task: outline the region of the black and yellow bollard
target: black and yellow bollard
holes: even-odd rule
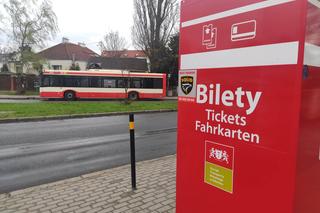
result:
[[[131,161],[131,175],[132,189],[135,190],[136,190],[136,168],[135,151],[135,138],[134,121],[134,114],[129,114],[129,123],[130,139],[130,143]]]

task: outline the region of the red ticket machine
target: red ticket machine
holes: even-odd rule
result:
[[[320,3],[316,0],[231,0],[227,1],[215,0],[182,0],[181,5],[180,63],[179,84],[178,129],[177,174],[177,213],[199,213],[216,212],[231,213],[235,212],[258,213],[320,213]]]

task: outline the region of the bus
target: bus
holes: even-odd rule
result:
[[[70,101],[81,99],[121,99],[128,98],[129,100],[148,99],[160,99],[166,97],[166,74],[154,73],[142,73],[118,70],[94,70],[80,71],[58,70],[44,70],[41,75],[40,94],[41,99],[64,99]]]

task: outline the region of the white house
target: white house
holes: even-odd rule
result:
[[[99,56],[99,55],[85,46],[84,44],[80,43],[76,44],[70,43],[68,39],[64,38],[63,39],[62,43],[59,44],[44,50],[38,53],[38,54],[44,58],[47,62],[44,66],[45,69],[62,70],[69,70],[72,65],[73,64],[77,64],[79,65],[81,70],[85,70],[87,66],[88,61],[91,57],[95,57]]]

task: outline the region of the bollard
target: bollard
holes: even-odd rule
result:
[[[129,114],[129,122],[130,140],[130,144],[131,162],[131,176],[132,190],[136,190],[136,168],[135,151],[135,139],[134,122],[134,114]]]

